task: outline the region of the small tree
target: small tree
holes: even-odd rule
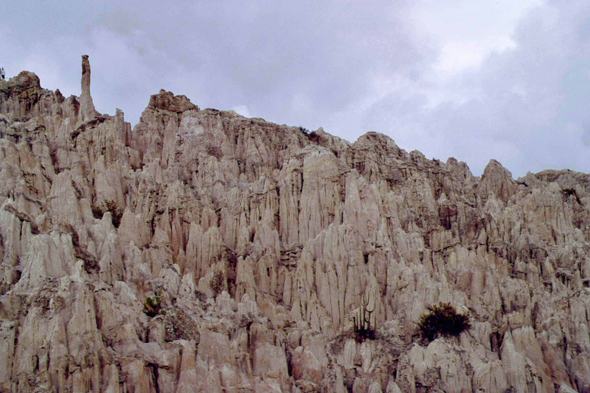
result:
[[[418,324],[421,335],[430,342],[440,336],[457,336],[461,333],[471,328],[468,315],[458,313],[454,306],[448,303],[440,303],[437,305],[432,305],[427,308],[428,312],[422,315]]]

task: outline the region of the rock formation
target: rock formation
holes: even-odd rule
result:
[[[385,135],[369,132],[352,144],[319,130],[310,133],[214,109],[201,109],[185,98],[163,90],[153,96],[133,131],[120,110],[113,116],[96,113],[90,93],[90,65],[84,56],[81,98],[42,89],[38,77],[26,71],[0,85],[0,391],[19,392],[437,392],[590,392],[590,174],[549,170],[515,180],[497,161],[491,161],[481,178],[473,176],[464,162],[428,160],[419,152],[406,153]],[[416,323],[429,304],[447,301],[470,316],[472,328],[457,338],[441,337],[427,344],[420,339]],[[373,339],[355,340],[353,321],[363,298],[369,299],[376,331]]]
[[[82,55],[82,72],[81,91],[80,102],[82,115],[80,120],[85,123],[95,119],[98,114],[94,106],[92,98],[90,92],[91,74],[91,70],[88,55]]]

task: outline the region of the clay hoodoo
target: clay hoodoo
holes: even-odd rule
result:
[[[88,122],[93,120],[97,117],[98,113],[95,109],[90,90],[91,76],[91,69],[88,56],[83,54],[82,59],[82,75],[81,88],[80,105],[82,113],[82,118],[83,122]]]
[[[481,178],[473,176],[464,162],[428,160],[419,152],[407,153],[384,134],[368,133],[352,144],[320,130],[310,133],[223,111],[197,108],[188,98],[163,91],[153,96],[133,131],[120,110],[113,116],[97,113],[90,94],[90,65],[86,55],[82,61],[82,94],[79,98],[43,89],[36,75],[25,71],[0,86],[0,391],[186,392],[303,392],[320,391],[343,392],[556,392],[590,392],[590,175],[568,171],[546,171],[516,180],[497,161],[491,161]],[[456,337],[440,337],[428,343],[419,338],[417,323],[428,305],[446,301],[470,317],[471,329]],[[354,318],[362,307],[371,310],[370,325],[375,335],[364,340],[354,336]]]

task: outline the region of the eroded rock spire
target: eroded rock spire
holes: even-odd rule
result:
[[[91,70],[88,55],[82,55],[82,66],[81,95],[80,99],[82,120],[83,122],[87,122],[93,120],[97,115],[93,102],[90,91],[91,75]]]

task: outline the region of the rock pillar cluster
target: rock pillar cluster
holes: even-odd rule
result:
[[[590,175],[566,170],[530,174],[517,180],[499,163],[492,160],[481,177],[473,176],[464,162],[427,160],[420,152],[406,152],[385,135],[369,132],[352,144],[321,130],[303,134],[299,129],[196,106],[187,98],[162,90],[152,98],[133,130],[119,109],[114,116],[96,112],[90,93],[90,66],[87,55],[82,60],[82,93],[79,98],[43,89],[35,73],[23,72],[0,86],[0,391],[185,392],[427,392],[590,392]],[[457,337],[440,337],[429,343],[420,339],[416,324],[429,305],[446,301],[470,317],[471,329]],[[372,337],[355,337],[354,318],[369,308]]]

